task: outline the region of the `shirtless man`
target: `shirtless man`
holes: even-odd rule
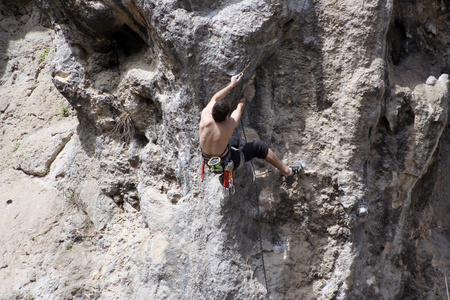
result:
[[[239,138],[232,136],[239,123],[246,105],[247,98],[249,97],[250,91],[249,87],[245,89],[243,97],[239,102],[236,108],[228,118],[230,111],[230,106],[224,99],[230,90],[238,84],[244,74],[241,73],[232,77],[229,84],[214,95],[206,107],[202,110],[199,128],[200,144],[202,150],[202,154],[205,160],[215,156],[221,157],[221,159],[227,158],[231,150],[230,158],[234,163],[236,169],[243,164],[242,157],[246,162],[255,157],[264,159],[279,170],[283,175],[288,176],[295,174],[299,171],[299,167],[289,167],[283,164],[271,149],[269,149],[265,143],[260,141],[255,141],[245,144],[242,149],[243,157],[239,151],[234,150],[230,147],[239,148]]]

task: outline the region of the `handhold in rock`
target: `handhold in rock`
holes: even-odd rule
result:
[[[365,206],[360,206],[358,210],[358,215],[359,217],[363,217],[367,215],[368,211],[368,208]]]
[[[437,81],[436,77],[432,76],[429,76],[427,80],[426,79],[426,84],[429,85],[433,85],[433,86],[435,85]]]

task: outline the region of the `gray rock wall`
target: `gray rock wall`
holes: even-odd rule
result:
[[[0,67],[1,168],[0,228],[0,298],[150,299],[438,299],[446,296],[445,279],[449,270],[448,191],[448,44],[448,3],[440,1],[329,1],[325,0],[257,1],[71,1],[39,0],[1,3]],[[307,162],[306,175],[289,182],[263,161],[255,161],[236,173],[236,194],[224,197],[218,176],[207,173],[204,183],[200,181],[199,114],[212,95],[248,64],[242,83],[228,95],[235,106],[245,84],[253,80],[257,90],[236,133],[243,139],[263,139],[286,163]]]

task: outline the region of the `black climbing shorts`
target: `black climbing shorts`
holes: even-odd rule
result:
[[[267,145],[263,142],[259,141],[254,141],[245,144],[241,149],[244,155],[245,162],[246,162],[256,157],[257,158],[264,159],[267,157],[269,149]],[[231,155],[230,159],[234,162],[235,169],[239,167],[241,158],[240,152],[232,149],[231,149]],[[230,137],[229,145],[235,148],[240,149],[240,144],[239,137],[235,136]]]

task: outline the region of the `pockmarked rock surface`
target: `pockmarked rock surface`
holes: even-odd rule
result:
[[[449,191],[449,160],[450,136],[448,114],[450,5],[445,1],[367,0],[321,0],[125,1],[121,0],[99,1],[7,0],[0,3],[0,298],[10,299],[445,299],[450,268]],[[264,140],[285,163],[306,162],[305,175],[288,181],[265,162],[257,160],[236,172],[236,194],[224,196],[219,176],[207,173],[201,182],[198,124],[200,113],[213,94],[228,83],[231,76],[246,68],[242,82],[227,97],[234,108],[246,84],[255,83],[255,98],[248,104],[236,134],[243,140]]]

